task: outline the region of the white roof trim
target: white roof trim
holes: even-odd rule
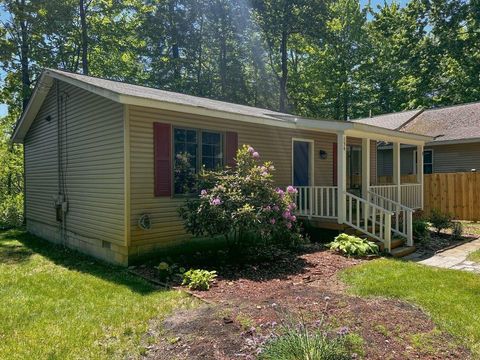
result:
[[[12,137],[12,142],[22,142],[39,109],[50,89],[54,79],[60,80],[116,102],[126,104],[181,112],[245,122],[288,128],[337,133],[344,133],[348,136],[353,136],[382,141],[400,141],[412,144],[422,144],[433,139],[430,137],[391,130],[371,125],[354,122],[327,120],[315,120],[286,114],[283,118],[274,119],[240,114],[236,112],[223,111],[199,106],[189,105],[122,94],[111,90],[95,86],[83,81],[69,77],[48,69],[43,71],[27,107],[18,122]]]

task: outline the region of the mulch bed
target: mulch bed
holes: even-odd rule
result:
[[[323,318],[333,332],[342,327],[348,327],[349,332],[360,335],[364,340],[363,353],[358,357],[369,359],[468,359],[470,354],[449,335],[439,331],[432,322],[419,308],[401,301],[386,299],[367,299],[349,295],[344,284],[337,276],[340,271],[368,260],[350,259],[316,247],[303,254],[294,254],[257,264],[240,267],[230,266],[219,267],[219,276],[210,290],[205,292],[197,291],[192,293],[208,302],[196,309],[177,312],[150,330],[161,334],[161,342],[148,346],[147,359],[255,359],[257,352],[274,327],[287,319],[299,319],[312,324]],[[144,276],[154,276],[154,270],[143,267],[134,270]]]

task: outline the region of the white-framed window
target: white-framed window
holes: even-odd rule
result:
[[[423,166],[424,174],[432,174],[433,172],[433,150],[431,149],[424,149],[423,154]],[[413,173],[416,174],[417,168],[417,152],[418,151],[414,150],[414,160]]]
[[[174,194],[189,194],[193,192],[197,173],[203,168],[210,170],[221,168],[224,164],[224,137],[223,133],[214,131],[175,127],[173,130],[173,164]]]

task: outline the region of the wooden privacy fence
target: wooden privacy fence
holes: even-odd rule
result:
[[[480,173],[472,172],[464,172],[462,173],[440,173],[424,175],[424,206],[425,214],[429,215],[434,208],[443,213],[449,213],[456,219],[476,221],[480,219]]]

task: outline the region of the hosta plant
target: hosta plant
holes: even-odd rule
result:
[[[337,251],[345,255],[350,256],[364,256],[378,254],[380,248],[374,242],[351,235],[350,235],[344,233],[339,235],[328,245],[331,250]]]
[[[186,286],[192,290],[209,290],[211,284],[217,276],[216,271],[211,271],[199,269],[191,269],[183,273],[183,280],[182,285]]]

